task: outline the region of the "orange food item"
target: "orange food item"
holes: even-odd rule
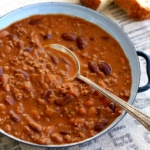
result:
[[[92,9],[97,10],[100,4],[101,4],[101,0],[87,0],[89,1],[85,0],[81,0],[81,4]]]
[[[90,8],[99,12],[103,11],[103,10],[113,2],[112,0],[80,0],[81,4],[86,7]]]
[[[126,101],[130,98],[131,78],[131,72],[128,60],[125,55],[118,42],[107,33],[97,26],[80,18],[62,15],[37,15],[19,21],[0,31],[0,109],[0,128],[10,134],[26,141],[46,145],[70,143],[81,141],[97,134],[111,124],[120,114],[121,109],[87,84],[77,79],[69,80],[69,79],[76,71],[74,61],[68,56],[60,52],[45,46],[45,45],[57,43],[65,46],[75,53],[79,60],[81,65],[81,74],[92,80],[123,99]],[[8,46],[10,50],[5,53]]]
[[[148,0],[122,0],[124,1],[118,0],[114,0],[115,3],[119,6],[132,18],[138,20],[142,20],[149,19],[150,17],[150,1]]]

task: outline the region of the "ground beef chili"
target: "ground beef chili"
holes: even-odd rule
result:
[[[75,71],[74,62],[66,55],[44,46],[50,44],[60,44],[67,47],[76,54],[81,64],[81,74],[90,79],[104,88],[118,96],[126,101],[129,99],[131,86],[131,72],[129,63],[123,51],[117,41],[99,27],[84,20],[74,17],[62,15],[58,15],[36,15],[17,22],[0,31],[0,128],[9,134],[26,141],[41,144],[58,144],[71,143],[81,141],[93,136],[100,132],[113,122],[121,113],[121,109],[101,94],[96,91],[84,82],[77,79],[69,80],[69,79]]]

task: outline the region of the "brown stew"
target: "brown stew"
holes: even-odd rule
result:
[[[104,88],[118,96],[126,101],[129,99],[131,86],[131,72],[129,63],[121,47],[116,40],[98,26],[79,18],[58,14],[60,15],[36,15],[17,22],[0,31],[0,128],[9,134],[26,141],[41,144],[60,144],[78,142],[84,140],[97,134],[108,126],[122,113],[121,109],[101,94],[79,79],[69,80],[69,79],[76,70],[75,65],[71,58],[64,54],[48,47],[44,47],[45,45],[58,43],[67,47],[76,54],[81,64],[81,74],[90,79]]]

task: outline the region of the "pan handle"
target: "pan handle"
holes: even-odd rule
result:
[[[146,61],[146,68],[148,79],[148,83],[144,86],[138,88],[138,93],[143,92],[149,89],[150,87],[150,57],[146,54],[140,51],[137,51],[137,55],[143,57]]]

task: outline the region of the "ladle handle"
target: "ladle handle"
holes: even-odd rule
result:
[[[146,128],[150,131],[150,117],[144,114],[135,108],[131,105],[124,101],[108,91],[107,91],[90,80],[79,74],[78,74],[76,78],[80,79],[80,80],[84,81],[94,88],[95,89],[111,100],[111,101],[120,106],[120,107],[131,115],[141,123]]]

